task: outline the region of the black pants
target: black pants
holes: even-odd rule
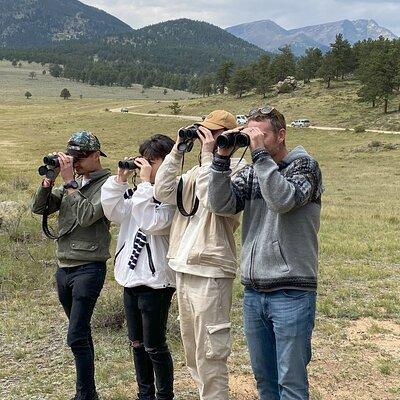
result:
[[[56,279],[59,299],[69,320],[67,339],[67,343],[71,348],[75,359],[76,371],[76,400],[91,400],[95,397],[94,362],[94,348],[92,339],[90,322],[97,299],[103,286],[106,274],[106,264],[103,262],[97,262],[76,267],[66,268],[59,268],[56,274]]]
[[[133,288],[124,288],[124,304],[128,330],[128,335],[133,351],[133,355],[139,392],[138,396],[140,400],[169,400],[174,398],[173,387],[173,364],[171,355],[166,340],[166,329],[168,314],[172,296],[175,290],[174,288],[154,289],[144,286],[140,286]],[[155,384],[157,389],[157,395],[155,398]]]

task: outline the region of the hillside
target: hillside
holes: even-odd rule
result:
[[[186,73],[203,73],[215,71],[222,61],[233,58],[238,64],[247,63],[256,59],[265,51],[237,37],[214,25],[201,21],[196,21],[188,19],[178,19],[144,27],[131,33],[107,38],[102,41],[106,51],[112,50],[114,59],[125,54],[133,58],[141,59],[159,66],[173,66],[175,72]]]
[[[268,51],[277,52],[279,48],[285,45],[290,45],[291,49],[296,55],[300,55],[304,54],[305,50],[310,47],[318,47],[323,51],[327,51],[331,43],[335,41],[336,35],[340,33],[352,44],[369,38],[376,39],[382,36],[386,38],[393,39],[398,37],[387,29],[378,25],[374,20],[365,20],[361,19],[352,21],[348,20],[344,20],[328,23],[287,30],[270,20],[265,20],[252,22],[229,27],[225,29],[234,35],[258,46]]]
[[[128,86],[132,83],[145,83],[151,86],[161,86],[195,92],[198,81],[201,74],[214,73],[223,61],[234,60],[237,65],[244,65],[259,58],[265,51],[234,36],[220,28],[204,22],[180,19],[149,26],[126,34],[108,36],[104,38],[90,41],[70,41],[42,48],[18,49],[0,49],[0,59],[29,61],[33,62],[62,64],[64,68],[63,76],[72,79],[92,84],[111,85],[116,83],[122,86]]]
[[[0,47],[22,47],[41,46],[72,39],[91,39],[113,34],[117,34],[132,31],[132,28],[115,17],[101,10],[84,4],[76,0],[0,0]]]

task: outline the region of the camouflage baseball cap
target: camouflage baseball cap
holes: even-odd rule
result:
[[[83,152],[100,151],[100,155],[107,157],[105,153],[100,150],[100,143],[98,139],[95,135],[88,131],[83,130],[73,133],[68,142],[67,146],[67,150],[66,150],[68,154],[72,155]]]

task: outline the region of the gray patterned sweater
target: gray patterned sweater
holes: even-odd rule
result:
[[[299,145],[290,152],[278,166],[265,150],[257,149],[253,152],[253,164],[241,170],[232,182],[230,178],[230,159],[216,155],[212,164],[209,186],[209,205],[213,212],[224,214],[234,214],[243,211],[241,267],[241,280],[244,285],[263,291],[287,289],[317,290],[318,243],[317,236],[320,224],[321,197],[323,190],[321,172],[317,162]]]

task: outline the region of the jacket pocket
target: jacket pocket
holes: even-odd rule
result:
[[[273,254],[275,258],[277,265],[278,268],[283,272],[289,272],[289,267],[283,257],[281,250],[280,245],[278,241],[274,241],[272,244],[273,250]]]
[[[228,357],[231,351],[231,334],[230,336],[231,322],[214,325],[206,325],[207,332],[205,341],[206,353],[206,359],[224,359]]]
[[[79,251],[95,251],[98,249],[99,245],[98,243],[94,242],[85,241],[81,240],[71,240],[70,242],[70,246],[72,250]]]

